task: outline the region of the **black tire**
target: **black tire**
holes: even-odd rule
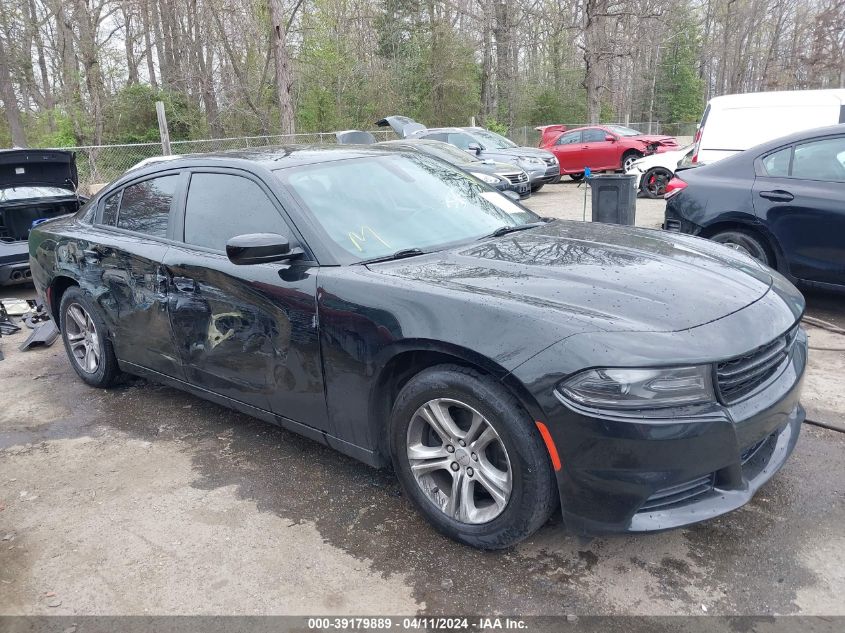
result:
[[[765,264],[773,267],[774,263],[774,258],[769,247],[762,238],[752,232],[740,229],[730,229],[714,234],[709,239],[745,253]]]
[[[563,177],[559,175],[559,176],[554,177],[548,184],[559,184],[562,178]]]
[[[558,503],[557,485],[546,448],[533,422],[521,407],[517,399],[494,380],[472,369],[453,365],[440,365],[423,371],[411,379],[399,393],[393,407],[389,424],[389,442],[394,469],[406,494],[423,515],[442,533],[457,541],[479,548],[493,550],[512,546],[536,531],[548,520]],[[409,429],[421,407],[434,400],[442,398],[458,400],[479,412],[497,434],[505,451],[512,483],[510,495],[505,506],[495,518],[483,523],[462,522],[448,515],[430,499],[412,474],[408,455]]]
[[[627,151],[622,157],[620,165],[620,169],[624,172],[627,172],[628,162],[630,161],[637,160],[643,156],[640,152],[634,151]]]
[[[658,199],[663,197],[666,190],[666,185],[673,176],[671,171],[662,167],[655,167],[650,169],[642,176],[641,183],[641,191],[647,197],[653,199]]]
[[[577,182],[581,181],[584,177],[584,173],[583,172],[581,173],[569,174],[569,176],[572,180]]]
[[[70,364],[82,380],[92,386],[105,388],[113,385],[121,375],[111,342],[108,337],[108,330],[106,324],[98,307],[89,294],[78,287],[71,287],[63,294],[59,308],[60,326],[64,345]],[[90,372],[83,369],[75,356],[69,339],[71,335],[68,321],[70,317],[68,311],[74,306],[81,307],[93,323],[96,335],[95,341],[91,343],[92,348],[95,344],[99,352],[99,359],[95,370]]]
[[[534,193],[542,189],[545,184],[546,183],[540,183],[531,186],[531,192]]]

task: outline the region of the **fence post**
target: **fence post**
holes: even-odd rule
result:
[[[164,104],[161,100],[155,103],[163,154],[164,155],[171,155],[171,148]]]

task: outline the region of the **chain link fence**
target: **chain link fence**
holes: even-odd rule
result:
[[[683,123],[639,122],[631,123],[617,122],[603,124],[623,125],[634,129],[646,134],[656,134],[677,137],[683,145],[695,135],[698,123]],[[535,147],[539,145],[540,133],[535,126],[526,126],[513,129],[509,137],[516,143],[523,146]],[[566,123],[567,130],[591,125],[586,123]]]
[[[75,152],[81,192],[92,193],[102,185],[115,179],[142,160],[162,155],[162,143],[139,143],[110,145],[55,148]],[[287,135],[272,135],[181,141],[171,141],[171,151],[173,155],[203,153],[283,145],[336,144],[335,133],[331,133],[314,133]],[[378,141],[396,138],[390,130],[379,130],[371,132]]]
[[[75,152],[81,191],[91,193],[102,185],[115,179],[142,160],[162,155],[162,143],[139,143],[132,144],[68,147],[62,149]],[[171,141],[172,154],[190,154],[294,144],[336,144],[336,137],[334,132],[286,135],[270,135],[182,141]],[[690,140],[695,133],[696,123],[682,123],[668,124],[654,122],[650,123],[629,123],[628,126],[646,133],[671,135],[678,137],[682,144]],[[516,143],[523,146],[535,147],[539,144],[540,134],[532,125],[513,129],[509,136]],[[395,139],[393,132],[389,130],[371,131],[377,141]],[[579,124],[566,124],[569,129],[588,125],[580,122]]]

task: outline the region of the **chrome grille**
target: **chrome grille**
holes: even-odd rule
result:
[[[513,184],[527,183],[529,180],[528,175],[524,172],[510,172],[506,173],[502,173],[498,174],[498,175],[507,179]]]
[[[730,359],[717,364],[716,369],[716,377],[720,395],[725,404],[731,404],[751,395],[773,375],[788,357],[798,332],[798,326],[796,326],[785,334],[747,354]]]
[[[714,474],[712,473],[687,482],[663,489],[659,490],[648,498],[638,512],[650,511],[664,508],[685,502],[689,502],[707,493],[713,488],[714,482]]]

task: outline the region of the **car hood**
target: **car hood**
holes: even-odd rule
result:
[[[689,151],[689,146],[676,150],[670,150],[665,152],[648,155],[635,161],[633,165],[638,166],[644,171],[652,167],[659,166],[663,166],[673,171],[677,168],[677,164],[684,156]]]
[[[495,155],[503,157],[518,157],[522,156],[537,157],[543,159],[554,157],[552,153],[544,149],[529,147],[514,147],[516,148],[494,149],[488,149],[484,150],[484,155]]]
[[[644,134],[635,136],[625,137],[630,140],[634,140],[639,141],[647,145],[654,144],[654,143],[665,146],[676,147],[678,146],[677,139],[671,136],[657,135],[650,135]]]
[[[496,161],[488,162],[478,161],[480,162],[470,163],[462,166],[468,171],[475,171],[492,174],[516,172],[523,172],[522,168],[514,164],[498,162]]]
[[[14,149],[0,152],[0,187],[32,186],[37,185],[76,189],[78,185],[78,177],[74,153],[68,151],[32,149]]]
[[[705,240],[666,232],[593,223],[555,221],[540,227],[408,260],[371,265],[373,271],[471,295],[480,300],[496,299],[542,310],[562,323],[580,322],[579,330],[671,332],[688,329],[725,317],[757,301],[766,294],[774,281],[768,270],[752,259]]]

